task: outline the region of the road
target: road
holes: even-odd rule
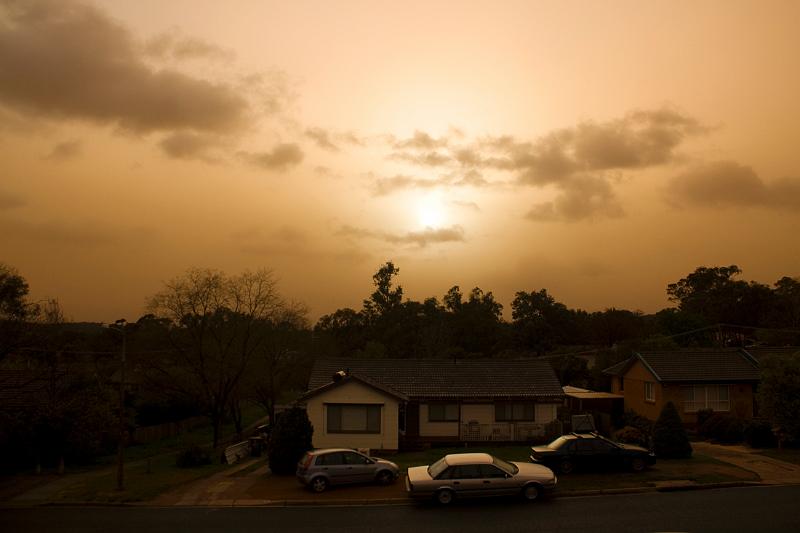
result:
[[[299,531],[306,532],[411,531],[418,533],[433,531],[486,532],[572,532],[589,533],[598,531],[629,532],[682,531],[707,532],[725,531],[792,532],[800,531],[800,515],[797,511],[797,503],[800,499],[800,487],[754,487],[733,489],[555,499],[533,504],[504,500],[465,502],[446,508],[424,505],[366,507],[224,508],[158,508],[138,507],[116,508],[52,508],[0,509],[0,532],[49,532],[175,533],[185,530],[194,533],[217,532],[268,532]]]

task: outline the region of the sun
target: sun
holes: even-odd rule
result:
[[[446,210],[439,195],[428,195],[418,199],[416,207],[417,218],[420,225],[425,228],[438,228],[443,226],[446,221]]]

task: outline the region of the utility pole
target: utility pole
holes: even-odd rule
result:
[[[125,319],[119,319],[114,323],[119,327],[122,337],[121,362],[120,371],[119,396],[119,434],[117,454],[117,491],[124,491],[124,451],[127,438],[126,414],[125,404],[126,340]]]

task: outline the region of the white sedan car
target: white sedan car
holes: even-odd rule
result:
[[[557,478],[551,469],[538,464],[509,462],[485,453],[449,454],[431,465],[414,467],[409,468],[406,480],[406,489],[410,496],[416,498],[432,498],[444,505],[451,503],[456,497],[481,497],[505,495],[519,495],[529,501],[534,501],[544,494],[556,488]]]

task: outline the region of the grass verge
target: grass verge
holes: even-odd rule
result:
[[[758,451],[758,455],[763,455],[775,459],[795,464],[800,465],[800,449],[794,448],[787,448],[779,449],[766,449]]]

